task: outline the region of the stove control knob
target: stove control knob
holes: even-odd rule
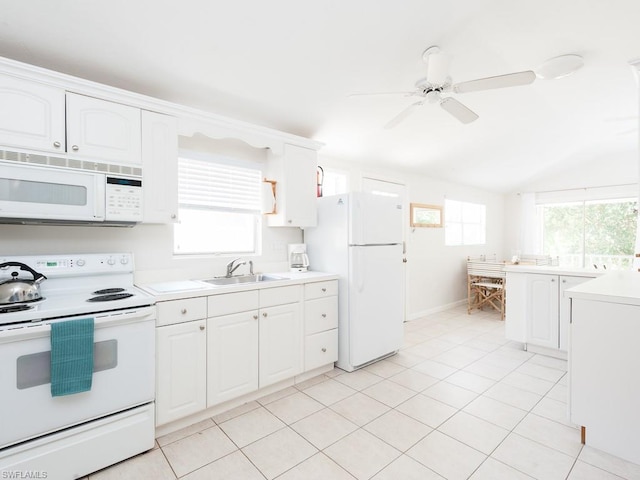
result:
[[[107,260],[107,264],[112,266],[115,265],[116,261],[114,260],[116,259],[110,258]]]
[[[80,267],[84,266],[86,263],[84,259],[79,259],[76,261],[76,265]]]
[[[129,263],[129,259],[127,257],[123,257],[120,259],[120,263],[123,265],[125,265]]]

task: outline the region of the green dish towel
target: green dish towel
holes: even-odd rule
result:
[[[94,356],[94,318],[89,318],[51,323],[51,395],[55,397],[89,391],[92,385],[92,380]]]

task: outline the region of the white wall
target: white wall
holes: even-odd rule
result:
[[[444,246],[444,228],[419,228],[411,229],[407,219],[405,235],[407,243],[407,319],[414,319],[466,300],[467,296],[466,281],[466,257],[484,254],[491,255],[495,253],[498,259],[504,259],[506,254],[503,241],[505,220],[503,195],[484,191],[474,188],[442,181],[424,175],[407,172],[400,172],[327,158],[320,155],[319,163],[324,167],[348,171],[350,175],[351,190],[359,191],[363,175],[387,179],[407,185],[409,202],[442,205],[445,198],[485,204],[487,209],[487,244],[482,246]]]

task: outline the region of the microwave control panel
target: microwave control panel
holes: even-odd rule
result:
[[[106,186],[106,205],[105,220],[110,221],[137,222],[141,222],[143,215],[143,200],[142,181],[138,179],[134,179],[121,177],[114,177],[108,176]]]

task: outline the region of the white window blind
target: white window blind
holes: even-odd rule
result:
[[[248,162],[217,156],[206,156],[186,151],[178,160],[178,197],[180,222],[174,225],[174,253],[190,255],[197,254],[213,254],[256,255],[260,253],[261,223],[261,195],[262,173],[259,165]]]
[[[261,202],[260,198],[261,171],[254,168],[247,168],[191,158],[179,158],[178,197],[180,206],[190,208],[200,208],[230,211],[253,212],[259,213]]]

